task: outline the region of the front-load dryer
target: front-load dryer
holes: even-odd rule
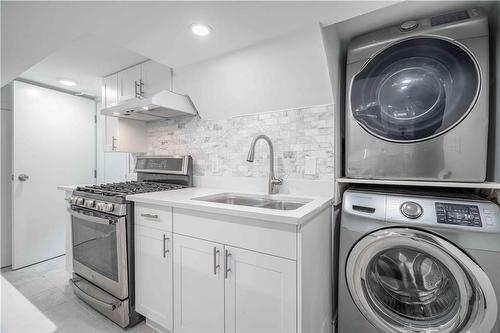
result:
[[[432,193],[399,192],[383,190],[358,188],[349,190],[344,193],[340,229],[339,258],[338,333],[421,333],[425,332],[454,333],[500,333],[500,210],[497,204],[477,197]]]
[[[346,84],[346,176],[352,178],[483,182],[486,176],[488,120],[489,56],[487,15],[480,9],[470,9],[409,22],[359,37],[350,44],[347,57]]]

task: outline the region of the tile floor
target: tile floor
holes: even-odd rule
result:
[[[24,332],[29,333],[55,332],[82,333],[113,332],[154,333],[155,331],[147,326],[143,322],[130,329],[124,330],[94,310],[85,303],[75,296],[68,282],[70,274],[65,271],[65,257],[61,256],[32,266],[13,271],[9,268],[2,269],[0,273],[2,277],[2,301],[1,311],[2,323],[1,332],[10,333]],[[12,290],[8,295],[9,299],[5,299],[8,290]],[[51,323],[43,326],[41,321]],[[39,321],[39,326],[33,321]],[[5,284],[10,284],[13,288]]]

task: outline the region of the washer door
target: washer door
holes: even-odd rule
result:
[[[404,40],[391,45],[377,54],[366,63],[358,74],[353,77],[350,93],[352,115],[360,125],[371,134],[388,141],[404,143],[421,141],[435,137],[454,127],[470,112],[479,94],[480,86],[480,73],[476,62],[468,50],[456,43],[445,39],[429,37]]]
[[[389,228],[374,232],[361,239],[350,252],[346,268],[346,280],[351,295],[358,308],[369,321],[382,332],[476,332],[490,332],[496,322],[497,306],[494,290],[490,281],[482,269],[456,246],[442,238],[424,231],[404,228]]]

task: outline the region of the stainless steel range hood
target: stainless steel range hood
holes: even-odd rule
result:
[[[189,96],[180,94],[167,90],[163,90],[151,96],[142,98],[133,98],[108,107],[101,110],[102,115],[119,117],[147,121],[151,121],[185,115],[196,115],[197,112]]]

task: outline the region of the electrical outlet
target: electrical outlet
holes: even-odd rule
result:
[[[307,175],[316,175],[317,171],[317,158],[315,157],[306,157],[305,159],[304,174]]]

